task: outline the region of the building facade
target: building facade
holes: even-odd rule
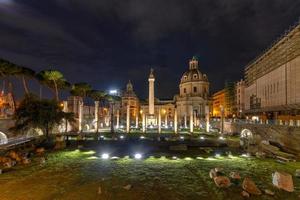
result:
[[[224,109],[225,105],[226,105],[225,100],[225,90],[223,89],[217,92],[212,95],[212,117],[217,117],[217,118],[221,117],[222,113],[222,111],[220,110]],[[225,116],[225,113],[224,114]]]
[[[279,120],[279,123],[295,123],[295,121],[300,120],[300,25],[297,25],[286,34],[270,48],[248,65],[245,69],[245,114],[251,117],[255,117],[259,120]]]
[[[242,117],[245,110],[245,81],[243,80],[239,80],[235,85],[235,97],[236,113],[237,117],[241,118]]]

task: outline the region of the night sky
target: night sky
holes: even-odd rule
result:
[[[300,15],[300,0],[127,0],[4,0],[0,0],[0,57],[38,71],[45,69],[54,68],[63,72],[67,80],[73,83],[78,82],[88,82],[96,89],[103,90],[115,88],[123,88],[130,78],[138,95],[143,98],[147,97],[147,78],[151,67],[155,68],[156,82],[156,95],[163,98],[169,98],[178,92],[178,87],[181,76],[188,68],[188,60],[195,54],[199,59],[201,72],[206,73],[211,83],[211,92],[222,89],[225,80],[237,81],[242,78],[245,65],[258,55],[287,29],[297,21]]]

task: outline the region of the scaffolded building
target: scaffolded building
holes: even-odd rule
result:
[[[271,47],[266,50],[246,66],[245,71],[245,80],[246,84],[245,93],[245,113],[249,115],[255,115],[263,120],[272,119],[290,123],[298,123],[300,119],[300,23],[298,23],[292,27],[281,37],[271,45]]]

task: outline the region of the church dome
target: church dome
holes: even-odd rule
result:
[[[181,83],[191,82],[200,81],[208,81],[206,74],[202,74],[198,68],[198,60],[195,56],[190,60],[189,65],[189,70],[184,73],[181,79]]]

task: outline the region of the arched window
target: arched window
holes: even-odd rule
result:
[[[183,91],[184,91],[185,94],[186,92],[186,88],[185,87]]]

